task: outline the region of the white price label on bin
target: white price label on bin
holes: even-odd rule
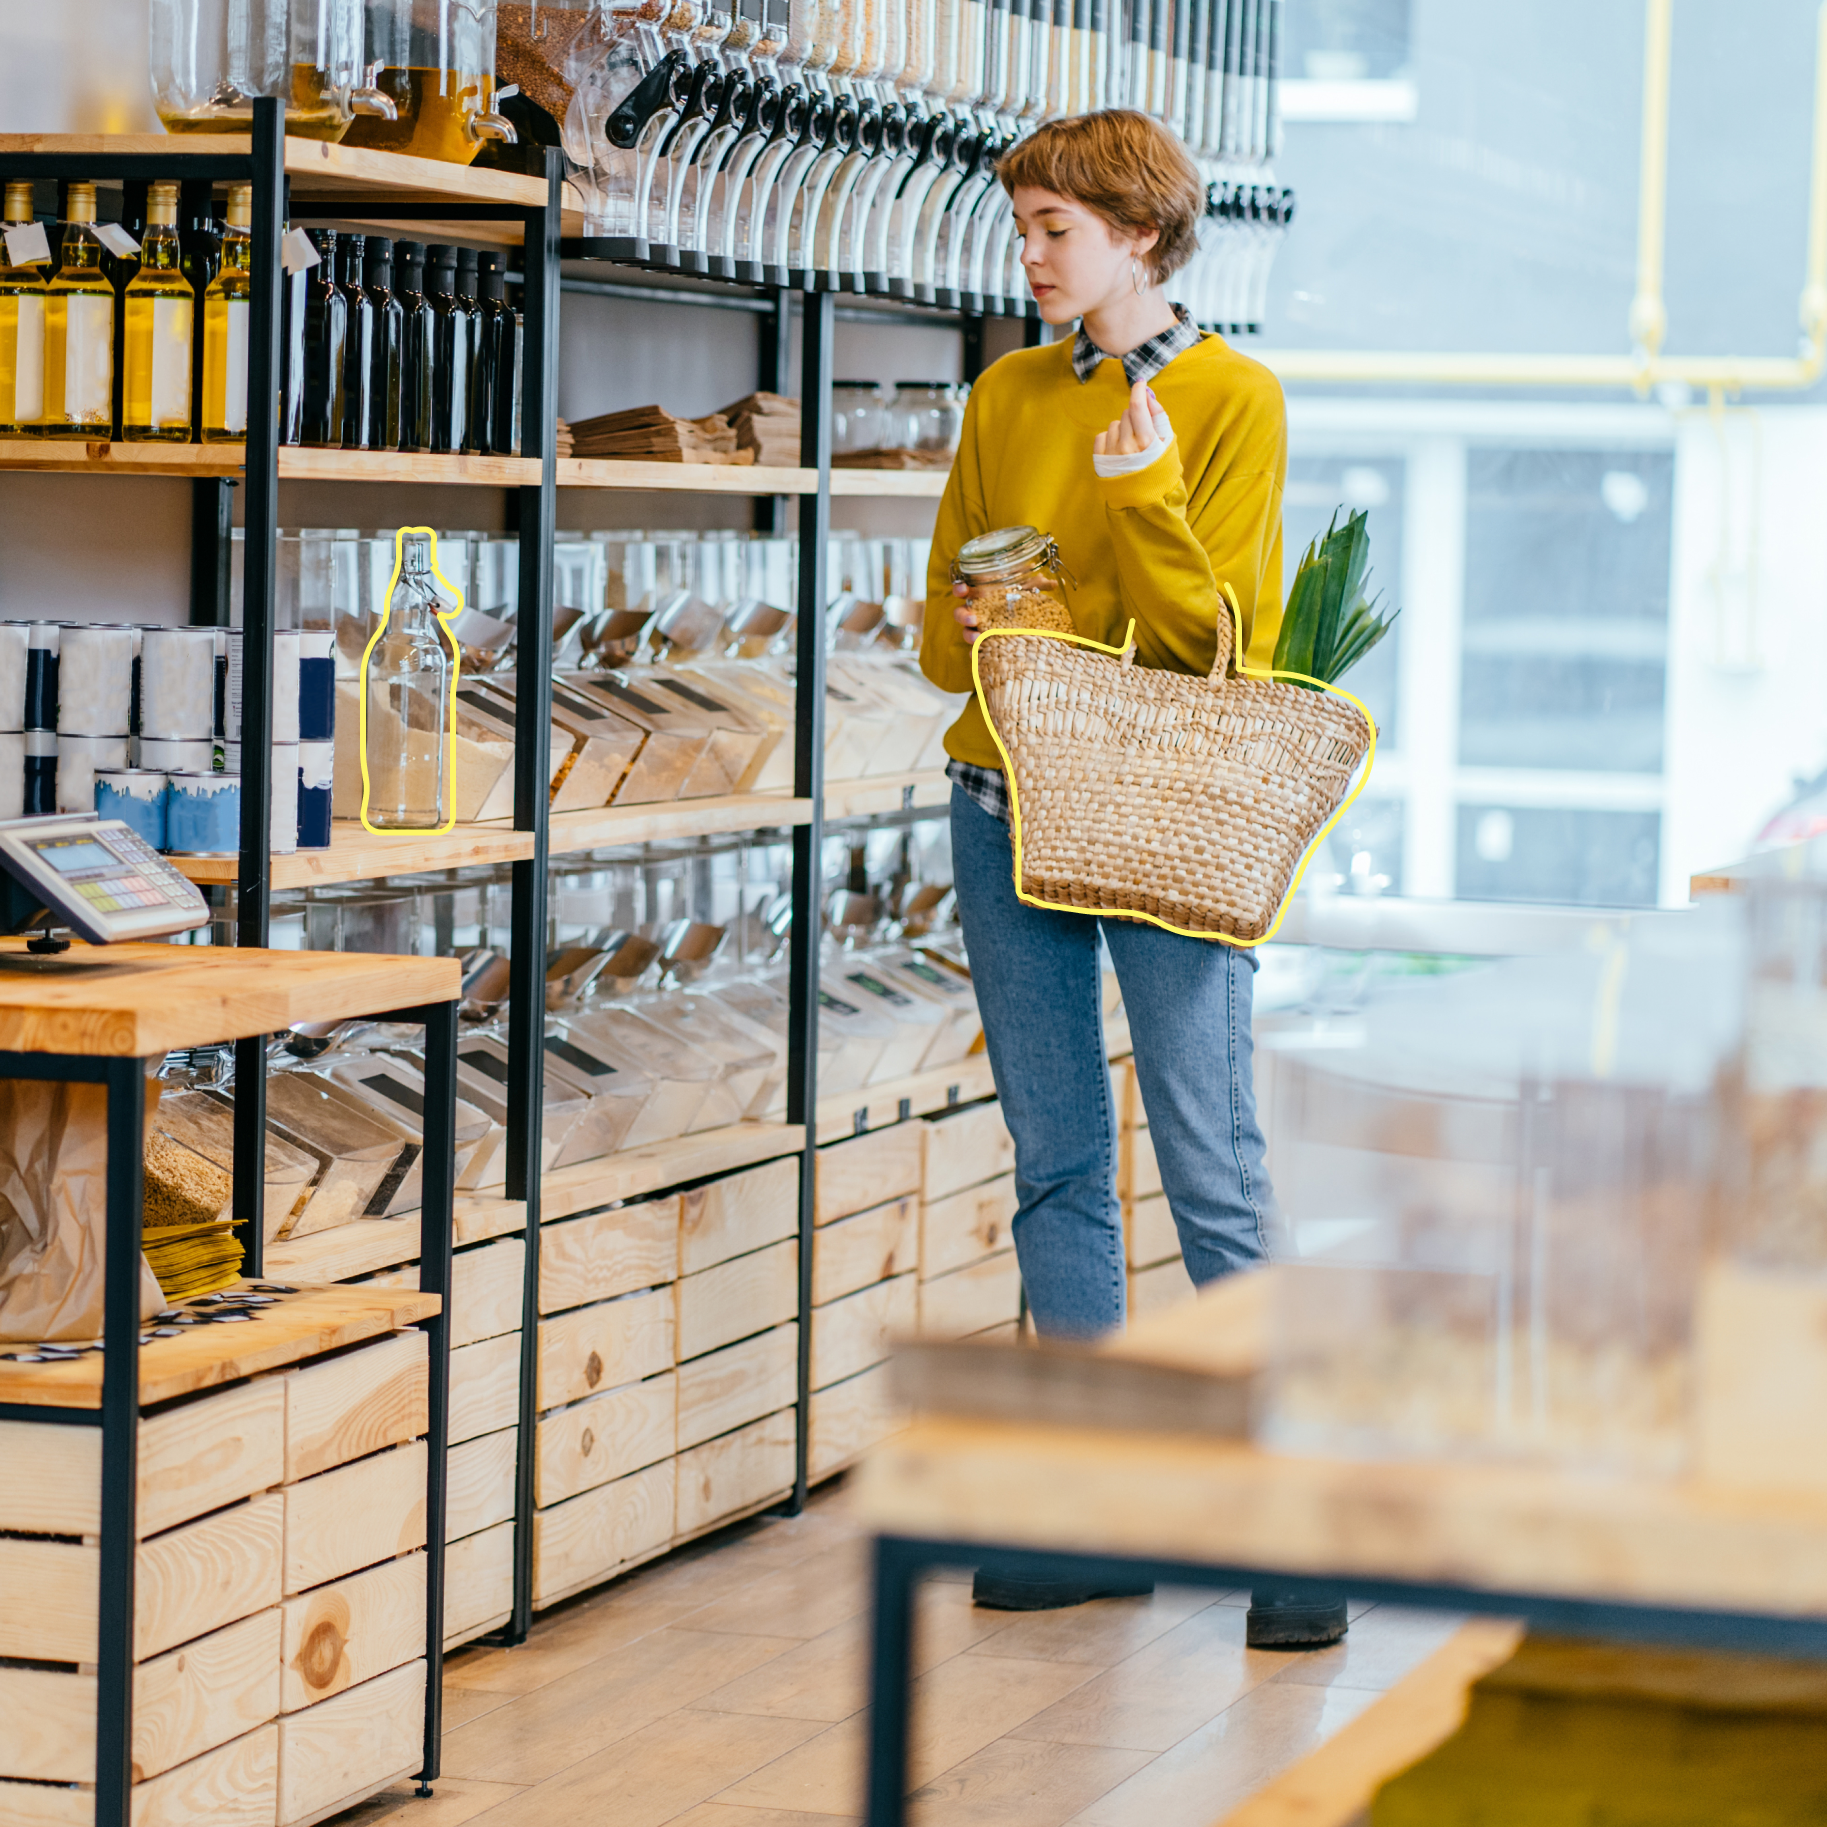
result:
[[[15,266],[50,262],[51,256],[47,235],[43,224],[36,221],[21,225],[7,225],[4,230],[5,243],[9,262]]]
[[[281,244],[281,258],[283,267],[288,274],[299,274],[320,263],[320,255],[306,232],[295,227],[285,235]]]

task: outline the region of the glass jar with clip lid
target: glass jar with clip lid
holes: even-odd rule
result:
[[[964,542],[952,562],[952,577],[972,589],[972,605],[981,629],[1022,628],[1069,634],[1074,632],[1064,587],[1073,581],[1061,561],[1058,546],[1051,535],[1026,525],[987,531]]]

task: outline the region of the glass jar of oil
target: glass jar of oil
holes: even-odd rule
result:
[[[150,0],[151,80],[156,110],[169,133],[249,133],[255,98],[277,98],[284,101],[287,133],[333,141],[342,139],[364,93],[361,53],[363,0]]]
[[[468,164],[488,141],[511,143],[517,138],[513,126],[496,111],[496,0],[365,0],[364,62],[375,89],[391,104],[391,114],[365,111],[347,133],[347,144]]]
[[[124,307],[124,351],[123,436],[126,441],[190,442],[192,422],[192,357],[195,305],[192,283],[182,271],[177,221],[179,187],[176,182],[156,182],[150,188],[139,269],[126,288]]]
[[[26,435],[36,429],[44,411],[44,350],[46,285],[50,263],[49,243],[40,227],[35,237],[33,184],[17,180],[5,186],[4,221],[0,226],[0,438]]]

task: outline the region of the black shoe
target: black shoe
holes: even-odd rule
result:
[[[1246,1621],[1246,1643],[1249,1648],[1290,1650],[1324,1648],[1341,1641],[1348,1629],[1346,1599],[1300,1596],[1276,1589],[1254,1589]]]
[[[1153,1581],[1115,1581],[1093,1582],[985,1574],[979,1570],[973,1577],[973,1604],[984,1608],[1013,1611],[1035,1611],[1070,1608],[1097,1598],[1148,1596],[1155,1590]]]

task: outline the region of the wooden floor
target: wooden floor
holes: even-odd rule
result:
[[[840,1827],[861,1814],[867,1597],[863,1548],[839,1488],[820,1494],[802,1517],[752,1521],[542,1617],[523,1647],[458,1651],[446,1668],[444,1771],[431,1801],[411,1800],[409,1784],[336,1818],[335,1827],[664,1827]],[[1245,1594],[1174,1589],[1052,1613],[1018,1615],[973,1609],[966,1574],[932,1580],[922,1595],[912,1752],[916,1823],[934,1827],[1210,1827],[1234,1804],[1338,1729],[1452,1633],[1456,1619],[1357,1605],[1345,1645],[1316,1653],[1267,1653],[1244,1648]]]

